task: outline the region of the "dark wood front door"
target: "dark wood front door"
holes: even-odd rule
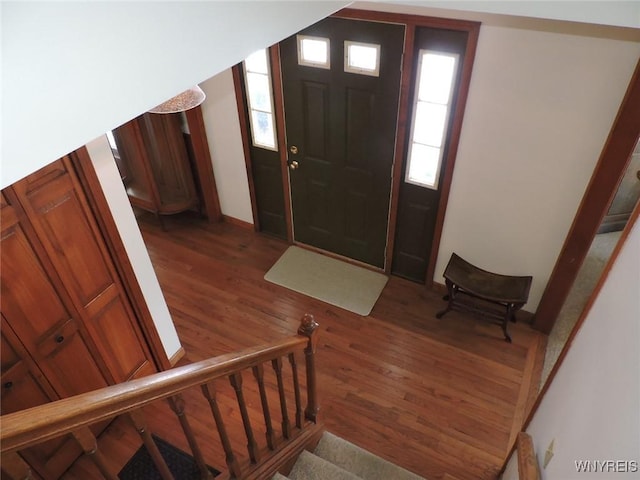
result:
[[[289,171],[294,233],[295,241],[313,246],[379,267],[384,268],[392,173],[396,131],[404,35],[404,25],[332,18],[328,18],[281,42],[280,47],[283,83],[288,162],[296,168]],[[379,46],[379,73],[345,71],[345,56],[346,42],[371,47]],[[313,39],[329,39],[328,65],[299,65],[299,40],[301,35]]]

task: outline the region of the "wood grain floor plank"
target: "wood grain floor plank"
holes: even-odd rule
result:
[[[312,313],[321,326],[317,357],[321,417],[328,430],[389,460],[432,480],[444,478],[445,473],[461,479],[496,479],[512,434],[531,400],[531,384],[537,380],[545,338],[524,323],[510,324],[513,344],[504,343],[500,327],[484,319],[453,311],[440,321],[434,316],[444,305],[441,295],[422,286],[392,276],[369,317],[363,317],[264,281],[264,274],[288,247],[287,243],[228,224],[209,224],[186,215],[171,218],[165,233],[151,217],[140,217],[143,236],[186,354],[184,364],[295,334],[301,315]],[[189,415],[208,463],[218,469],[224,468],[224,457],[208,408],[199,390],[185,392]],[[141,442],[122,417],[111,424],[99,443],[120,467]],[[218,397],[233,446],[246,458],[246,441],[232,387],[220,380]],[[154,431],[186,451],[188,446],[166,404],[144,408]],[[249,371],[244,374],[245,393],[259,446],[266,449],[265,428],[258,391]],[[281,419],[274,373],[265,367],[265,380],[275,428],[279,431]],[[81,458],[66,477],[72,479],[98,478],[92,464]],[[285,361],[284,378],[290,418],[294,418],[291,374]],[[300,379],[304,386],[304,360],[299,357]]]

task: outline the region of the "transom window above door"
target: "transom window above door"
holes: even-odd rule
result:
[[[330,57],[329,53],[330,49],[330,41],[328,38],[307,36],[303,35],[297,35],[298,55],[298,64],[301,65],[319,68],[330,69]]]
[[[375,76],[379,76],[380,60],[380,45],[363,43],[350,41],[344,41],[344,72]]]

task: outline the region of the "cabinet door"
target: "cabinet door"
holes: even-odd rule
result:
[[[138,119],[143,136],[160,201],[159,213],[169,214],[183,211],[196,206],[198,201],[195,185],[184,138],[181,128],[179,114],[157,114],[147,113]]]
[[[121,170],[124,175],[123,182],[132,204],[144,209],[157,212],[159,203],[159,198],[143,139],[137,119],[133,119],[112,131],[117,145],[118,154],[120,158]]]
[[[21,213],[9,195],[8,201],[1,211],[2,228],[0,250],[1,263],[0,278],[2,301],[1,306],[2,314],[47,378],[59,397],[66,397],[107,386],[108,382],[95,359],[87,333],[83,331],[65,303],[63,292],[52,283],[50,266],[46,264],[39,252],[40,248]]]
[[[68,158],[64,158],[48,166],[14,185],[16,195],[63,285],[78,315],[49,336],[55,342],[61,336],[66,338],[65,331],[74,331],[80,323],[85,327],[100,354],[100,358],[108,370],[109,383],[119,383],[137,375],[150,373],[154,370],[149,351],[132,309],[125,294],[104,241]]]
[[[0,383],[2,390],[1,415],[47,403],[58,398],[55,392],[40,370],[30,357],[11,328],[2,315],[0,353],[1,351],[1,376]],[[70,435],[58,438],[42,443],[35,447],[24,450],[20,453],[38,474],[46,479],[57,479],[82,452],[80,448]]]

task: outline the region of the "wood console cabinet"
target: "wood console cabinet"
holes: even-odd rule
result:
[[[1,220],[1,333],[2,339],[1,362],[2,414],[8,413],[153,373],[156,369],[148,346],[100,231],[69,158],[64,157],[2,191],[0,212]],[[59,478],[81,451],[69,435],[20,452],[36,472],[46,480]],[[98,432],[104,425],[93,428]]]
[[[116,156],[126,190],[132,205],[152,212],[158,216],[173,214],[197,208],[199,203],[193,172],[181,127],[180,114],[158,114],[146,113],[115,129],[113,133],[117,146]]]

